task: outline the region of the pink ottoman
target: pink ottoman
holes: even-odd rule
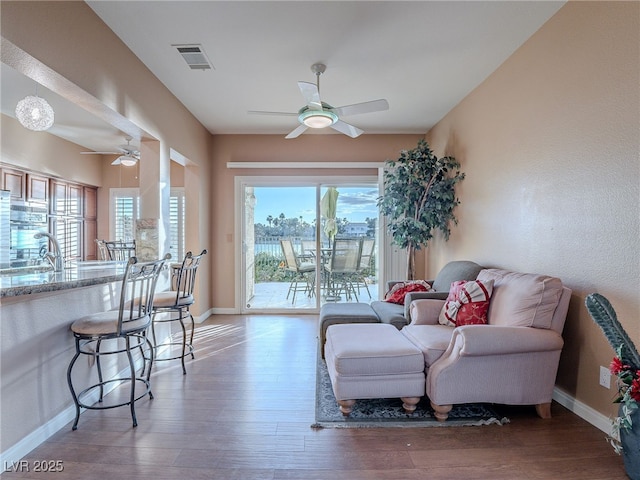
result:
[[[328,372],[330,377],[334,394],[343,414],[349,415],[357,399],[383,398],[402,398],[403,408],[409,413],[413,412],[421,397],[425,395],[425,367],[423,353],[395,328],[389,324],[337,324],[328,326],[326,334],[326,341],[324,349]]]

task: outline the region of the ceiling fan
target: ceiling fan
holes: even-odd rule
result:
[[[140,153],[134,145],[130,145],[131,137],[124,137],[128,144],[115,147],[115,151],[94,152],[94,151],[81,152],[81,154],[119,154],[121,155],[110,164],[113,165],[134,166],[140,159]]]
[[[248,114],[297,116],[300,123],[298,127],[289,133],[285,138],[289,139],[298,137],[309,128],[323,128],[330,127],[339,132],[354,138],[362,134],[362,130],[340,119],[345,116],[389,110],[389,105],[386,99],[382,99],[359,103],[338,107],[334,107],[320,100],[320,76],[326,69],[325,64],[317,63],[311,66],[311,70],[316,76],[316,84],[303,81],[298,81],[298,86],[306,102],[305,106],[296,113],[260,111],[249,111]]]

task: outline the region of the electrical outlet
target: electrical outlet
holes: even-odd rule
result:
[[[612,388],[611,387],[611,374],[610,370],[606,367],[602,366],[600,366],[600,370],[599,381],[600,385],[608,389]]]

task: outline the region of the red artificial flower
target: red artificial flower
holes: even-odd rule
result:
[[[612,374],[617,375],[624,371],[624,370],[628,370],[630,367],[627,365],[623,364],[621,360],[617,357],[614,357],[609,367]]]

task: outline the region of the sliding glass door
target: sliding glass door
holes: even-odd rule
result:
[[[240,189],[241,221],[242,312],[317,311],[325,302],[368,302],[378,298],[378,282],[380,246],[378,239],[378,210],[376,204],[379,193],[377,180],[345,179],[339,183],[327,183],[306,179],[277,183],[244,179]],[[352,258],[346,259],[346,250],[337,247],[336,239],[351,239]]]

